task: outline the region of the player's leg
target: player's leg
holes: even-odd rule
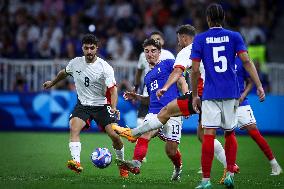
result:
[[[238,121],[240,129],[245,129],[253,140],[256,142],[259,147],[263,152],[269,161],[271,165],[272,169],[271,175],[279,175],[282,171],[282,170],[275,158],[271,149],[264,137],[261,134],[257,128],[256,123],[256,121],[252,110],[250,106],[251,105],[248,105],[244,106],[238,107],[237,113],[238,117]]]
[[[282,168],[281,168],[273,154],[273,153],[269,145],[265,139],[261,134],[258,129],[257,130],[256,124],[252,124],[244,127],[248,132],[248,133],[252,139],[256,142],[259,147],[263,152],[269,161],[272,169],[271,174],[272,176],[281,174],[282,172]]]
[[[149,131],[161,128],[163,124],[165,124],[170,118],[171,117],[182,116],[180,115],[187,116],[194,113],[195,113],[193,109],[188,110],[189,106],[189,98],[192,98],[190,93],[189,93],[175,99],[169,103],[163,108],[161,110],[157,116],[156,117],[152,117],[152,119],[145,119],[143,123],[143,127],[140,127],[132,129],[113,126],[113,129],[117,132],[122,136],[127,138],[129,140],[134,140],[143,134]]]
[[[157,132],[157,130],[153,131],[152,131],[145,133],[138,138],[137,141],[134,151],[133,159],[129,161],[130,160],[116,160],[117,165],[121,166],[122,167],[126,170],[127,170],[136,175],[140,173],[140,169],[143,161],[146,156],[148,149],[148,144],[151,139],[151,138],[155,136]]]
[[[126,168],[132,173],[136,175],[140,173],[140,169],[143,161],[146,157],[148,149],[148,145],[151,138],[155,136],[157,132],[157,130],[153,130],[155,131],[150,131],[146,133],[145,133],[138,138],[136,143],[133,155],[133,160],[127,163],[126,164]]]
[[[222,180],[223,182],[224,178],[226,171],[227,165],[226,160],[225,151],[222,145],[219,141],[219,140],[215,138],[214,141],[214,155],[217,160],[224,166],[224,172],[223,176],[221,180]],[[202,144],[204,132],[202,127],[201,122],[199,122],[197,130],[197,135],[198,139]],[[198,173],[202,173],[201,169],[200,171],[199,169]]]
[[[172,162],[174,166],[173,174],[172,175],[171,180],[175,181],[179,180],[181,175],[182,169],[182,163],[181,154],[178,148],[178,146],[180,142],[182,126],[182,121],[181,117],[171,117],[165,125],[159,130],[158,134],[159,138],[165,141],[166,142],[165,149],[167,155]]]
[[[210,178],[212,163],[214,155],[214,141],[216,133],[216,129],[220,127],[221,125],[221,110],[218,103],[215,101],[212,101],[206,100],[202,102],[202,117],[201,121],[204,128],[204,132],[202,144],[201,164],[202,166],[202,179],[201,183],[195,188],[202,188],[211,186],[210,179]]]
[[[182,170],[182,163],[181,154],[178,148],[178,143],[174,141],[167,141],[166,143],[165,150],[167,155],[170,159],[172,162],[174,166],[173,174],[172,175],[171,180],[175,181],[180,179],[181,174]]]
[[[220,105],[223,116],[222,123],[222,127],[225,131],[225,151],[227,164],[227,168],[228,172],[226,173],[226,177],[224,180],[224,184],[228,187],[233,187],[234,185],[234,179],[233,181],[234,174],[234,170],[236,161],[237,149],[237,142],[234,130],[237,126],[238,121],[237,120],[237,108],[240,102],[236,99],[232,99],[230,100],[223,100]]]
[[[145,133],[138,138],[136,143],[133,156],[133,160],[131,161],[118,161],[118,164],[124,165],[126,169],[130,171],[134,174],[139,174],[140,172],[140,168],[144,158],[145,158],[148,150],[148,144],[152,137],[156,135],[157,131],[158,130],[155,130]],[[157,115],[151,114],[147,114],[145,118],[145,120],[150,120],[155,116]],[[143,125],[138,126],[141,127],[143,127]]]
[[[116,124],[116,118],[113,113],[110,112],[112,111],[108,111],[111,109],[109,105],[104,105],[106,106],[98,107],[97,106],[97,110],[94,110],[93,117],[97,124],[103,127],[104,127],[105,131],[112,141],[112,144],[115,151],[116,157],[117,159],[124,160],[124,146],[122,141],[119,135],[112,129],[112,125],[115,124]],[[120,176],[126,178],[128,177],[128,171],[124,170],[125,169],[120,168]]]
[[[82,172],[83,169],[80,163],[81,144],[80,139],[80,133],[86,124],[90,116],[89,115],[86,110],[86,108],[79,103],[78,103],[74,109],[70,117],[69,126],[70,124],[70,136],[69,147],[72,158],[72,160],[67,161],[67,167],[72,170],[78,173]]]

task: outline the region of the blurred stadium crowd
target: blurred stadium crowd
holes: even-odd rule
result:
[[[176,39],[175,30],[178,25],[188,23],[194,25],[199,32],[207,29],[206,20],[204,20],[204,8],[213,0],[42,0],[2,0],[0,4],[0,57],[19,59],[42,59],[65,58],[70,59],[81,54],[81,38],[83,34],[90,32],[94,32],[100,40],[100,45],[99,56],[107,59],[116,60],[137,60],[139,55],[142,50],[141,44],[148,34],[154,30],[160,30],[164,33],[166,43],[164,47],[176,53]],[[240,31],[243,35],[247,44],[264,44],[273,36],[272,31],[280,11],[277,5],[278,0],[227,0],[223,1],[214,1],[222,4],[226,12],[227,27]]]

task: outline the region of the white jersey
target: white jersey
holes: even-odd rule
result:
[[[179,67],[189,72],[189,74],[191,74],[192,60],[190,58],[192,46],[192,44],[190,44],[182,49],[177,55],[174,66],[173,66],[174,68]],[[200,68],[199,68],[201,75],[201,80],[199,80],[198,85],[198,92],[199,90],[202,94],[203,88],[203,87],[205,79],[205,73],[204,66],[202,62],[200,62]]]
[[[150,68],[148,63],[146,59],[145,53],[143,52],[142,52],[139,57],[137,68],[140,69],[144,70],[144,72],[145,74],[149,72]],[[164,49],[161,49],[161,53],[159,59],[160,61],[168,59],[175,59],[174,55],[169,51]]]
[[[73,76],[78,96],[78,98],[82,105],[89,106],[102,106],[107,103],[106,93],[107,89],[113,87],[116,83],[114,75],[114,71],[112,67],[108,63],[102,59],[98,57],[94,63],[86,63],[84,55],[81,57],[76,57],[70,61],[65,69],[66,73],[67,73]]]

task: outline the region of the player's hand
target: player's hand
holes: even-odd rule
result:
[[[259,98],[259,101],[262,102],[265,100],[265,93],[263,88],[261,87],[263,86],[261,86],[257,88],[257,94]]]
[[[196,96],[198,97],[193,97],[192,99],[192,103],[193,109],[194,109],[196,113],[200,113],[201,104],[200,97]]]
[[[112,113],[116,114],[117,120],[120,120],[120,111],[115,108],[112,108],[111,111]]]
[[[167,90],[168,89],[163,88],[162,89],[158,89],[156,93],[156,95],[159,101],[160,97],[162,97]]]
[[[53,85],[52,81],[46,81],[43,85],[44,90],[45,89],[48,89],[52,87]]]
[[[246,96],[241,95],[241,97],[239,99],[239,104],[240,104],[244,101],[245,97]]]
[[[125,92],[124,92],[123,96],[125,100],[135,100],[136,98],[136,93],[135,92],[131,92],[127,91]]]

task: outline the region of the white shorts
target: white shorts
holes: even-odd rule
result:
[[[237,109],[237,115],[238,123],[238,127],[241,129],[246,126],[248,125],[255,124],[256,124],[256,120],[253,113],[253,110],[252,110],[250,105],[245,105],[247,106],[239,106]]]
[[[201,116],[202,126],[205,128],[222,128],[227,131],[229,131],[234,130],[237,126],[237,108],[240,102],[236,99],[230,99],[228,100],[206,100],[202,101],[202,112]]]
[[[173,141],[179,143],[180,143],[182,127],[182,116],[178,117],[171,117],[166,124],[162,126],[163,127],[159,129],[158,134],[159,138],[163,140],[164,141]],[[153,114],[151,113],[146,115],[145,120],[147,119],[151,119],[152,116],[157,116],[157,114]]]

